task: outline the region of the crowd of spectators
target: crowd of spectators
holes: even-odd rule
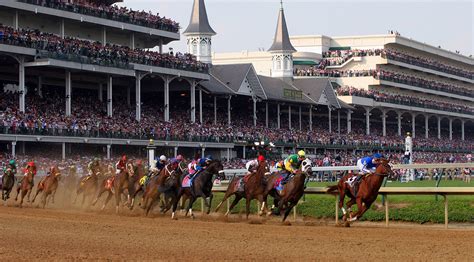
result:
[[[367,49],[365,50],[355,49],[353,50],[338,50],[323,52],[323,59],[319,65],[319,69],[325,68],[328,66],[336,66],[341,65],[353,57],[377,56],[380,56],[384,51],[384,49]]]
[[[165,54],[157,52],[117,45],[108,43],[104,45],[99,42],[95,42],[68,37],[63,38],[58,35],[42,32],[38,30],[22,29],[15,30],[14,28],[6,26],[0,25],[0,43],[5,44],[38,49],[37,56],[42,57],[47,57],[69,61],[125,68],[131,68],[132,63],[185,70],[204,72],[208,72],[208,65],[197,61],[195,57],[189,54],[175,53],[177,54]]]
[[[282,129],[266,128],[263,121],[258,121],[258,126],[253,126],[248,113],[241,111],[232,113],[232,124],[228,126],[226,114],[219,111],[217,118],[217,123],[214,125],[212,108],[205,108],[203,115],[205,116],[203,124],[188,122],[190,112],[186,104],[175,101],[171,109],[172,117],[170,122],[163,121],[163,108],[155,105],[157,98],[148,95],[142,106],[142,122],[135,121],[135,108],[128,106],[126,101],[114,98],[114,109],[112,117],[108,117],[106,111],[106,103],[98,101],[97,92],[75,89],[72,96],[72,113],[71,117],[66,117],[64,110],[65,106],[64,90],[49,88],[43,88],[43,99],[34,93],[29,92],[26,97],[26,113],[21,113],[18,109],[18,93],[3,93],[0,99],[0,132],[20,134],[93,137],[133,139],[146,139],[182,141],[217,142],[258,141],[269,141],[283,145],[318,145],[339,148],[349,147],[400,148],[404,147],[403,139],[396,135],[394,130],[389,130],[388,136],[383,137],[379,131],[373,128],[372,135],[365,135],[364,125],[358,126],[354,121],[351,134],[330,132],[322,123],[326,123],[328,119],[314,120],[313,131],[286,128],[282,124]],[[424,148],[453,150],[462,149],[471,150],[474,146],[471,142],[464,142],[457,139],[452,144],[434,139],[417,144],[423,140],[416,139],[415,145]],[[348,90],[349,95],[364,91]],[[370,93],[374,97],[379,97],[379,93]],[[303,126],[308,126],[307,122],[303,120]],[[337,92],[341,93],[344,87]],[[282,123],[286,122],[282,117]]]
[[[165,17],[162,17],[158,14],[153,14],[152,12],[138,11],[133,10],[126,7],[122,7],[115,5],[108,5],[104,4],[99,1],[87,0],[74,1],[56,0],[19,0],[22,2],[66,11],[76,13],[108,19],[131,24],[178,33],[180,27],[178,23]]]
[[[432,109],[452,112],[468,114],[474,114],[474,108],[464,105],[437,101],[430,99],[397,94],[385,92],[369,89],[370,90],[363,89],[347,86],[343,86],[335,90],[339,96],[356,96],[370,98],[374,99],[375,101],[382,102],[398,104]]]
[[[314,77],[312,76],[321,77],[361,77],[370,76],[375,77],[377,72],[377,70],[341,70],[335,70],[319,69],[315,67],[309,67],[305,68],[295,68],[294,71],[294,75],[297,76],[309,76]]]

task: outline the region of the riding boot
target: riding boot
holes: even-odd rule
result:
[[[282,185],[285,185],[289,180],[292,175],[291,173],[288,173],[281,182]]]

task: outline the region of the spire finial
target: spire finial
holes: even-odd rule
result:
[[[283,8],[283,0],[280,0],[280,4],[282,10]]]

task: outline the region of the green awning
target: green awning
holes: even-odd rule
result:
[[[292,63],[295,65],[317,65],[319,64],[314,61],[310,61],[306,60],[305,61],[301,60],[300,61],[296,60]]]
[[[351,47],[332,47],[328,49],[331,51],[338,51],[347,50],[351,50]]]

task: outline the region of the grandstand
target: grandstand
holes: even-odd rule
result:
[[[0,83],[3,87],[0,104],[0,150],[15,155],[19,152],[23,155],[34,152],[30,148],[43,147],[53,149],[61,153],[63,159],[77,148],[112,158],[127,150],[145,154],[142,149],[153,139],[161,152],[170,155],[180,152],[191,158],[198,151],[227,159],[246,159],[255,155],[255,142],[275,143],[274,153],[279,156],[302,147],[314,156],[343,151],[347,154],[377,151],[403,152],[404,148],[403,135],[409,130],[415,137],[415,151],[439,152],[441,156],[433,159],[448,158],[450,154],[463,154],[474,151],[473,137],[474,133],[474,84],[473,59],[396,35],[348,37],[305,36],[291,37],[287,29],[283,6],[279,11],[274,42],[267,52],[248,52],[212,55],[212,38],[216,33],[211,26],[203,0],[195,0],[189,25],[182,32],[188,44],[187,53],[164,51],[169,43],[180,40],[180,24],[168,18],[113,5],[116,1],[76,1],[72,3],[56,0],[6,0],[0,2]]]

